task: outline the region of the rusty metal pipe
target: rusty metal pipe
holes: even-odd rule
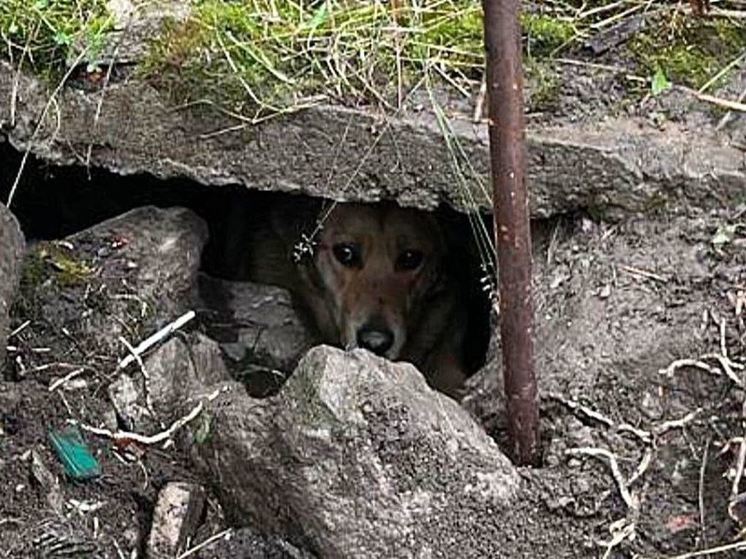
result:
[[[533,308],[531,288],[531,244],[528,199],[524,178],[524,134],[523,91],[519,13],[519,0],[483,0],[486,59],[486,77],[488,104],[488,122],[493,190],[494,219],[497,248],[500,297],[499,310],[508,426],[513,461],[521,465],[536,464],[539,456],[539,429],[538,394],[533,361]]]

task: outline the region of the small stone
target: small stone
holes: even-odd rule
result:
[[[31,473],[33,478],[46,493],[46,498],[47,502],[53,510],[59,514],[63,513],[64,507],[64,501],[60,484],[58,478],[50,471],[39,452],[32,450],[30,467]]]
[[[277,390],[286,376],[294,369],[303,355],[316,341],[309,332],[293,306],[290,293],[278,287],[246,282],[229,282],[203,275],[199,279],[199,295],[205,305],[221,317],[218,325],[212,326],[208,323],[208,331],[221,341],[220,346],[229,361],[242,367],[250,364],[257,385],[256,390],[249,378],[249,392],[256,396]],[[271,371],[280,371],[285,374],[279,378]],[[269,371],[260,374],[256,371]]]
[[[159,494],[153,516],[153,520],[147,547],[147,556],[152,559],[170,559],[177,556],[184,551],[186,545],[195,532],[202,515],[205,502],[205,492],[203,487],[195,484],[183,482],[173,482],[166,485]]]
[[[127,430],[133,430],[142,429],[144,425],[152,423],[152,418],[146,407],[141,404],[140,390],[136,385],[132,377],[128,374],[122,373],[117,379],[110,384],[108,391],[109,397],[116,412],[119,421],[122,427]]]

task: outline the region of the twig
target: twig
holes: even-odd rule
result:
[[[648,444],[652,444],[653,440],[653,437],[651,433],[645,430],[635,427],[628,423],[624,423],[617,426],[617,430],[620,432],[625,432],[630,433],[635,436],[639,438],[643,443]]]
[[[220,539],[229,539],[233,532],[233,529],[229,528],[218,533],[208,538],[202,542],[191,548],[187,550],[183,553],[176,558],[178,559],[185,559],[207,547],[212,544],[216,541]]]
[[[645,278],[654,280],[662,283],[666,283],[669,281],[662,276],[649,271],[625,265],[622,265],[618,267],[623,271],[624,271],[632,275]]]
[[[144,395],[146,408],[153,419],[157,421],[163,429],[164,425],[160,421],[157,414],[155,412],[151,397],[150,388],[150,377],[140,354],[136,352],[135,348],[122,336],[119,336],[119,341],[125,346],[137,363],[140,369],[143,379],[143,393]]]
[[[740,523],[740,520],[734,511],[735,507],[738,503],[740,492],[740,485],[744,472],[744,468],[746,464],[746,437],[741,437],[737,457],[728,508],[728,514],[736,523]],[[746,398],[743,399],[741,412],[742,416],[742,428],[746,426]]]
[[[722,318],[719,325],[720,339],[720,349],[722,357],[728,359],[726,340],[726,318]]]
[[[737,66],[746,59],[746,52],[744,52],[739,54],[736,58],[732,60],[703,85],[699,88],[698,93],[703,93],[708,90],[711,86],[719,80],[729,72],[736,66]]]
[[[44,107],[36,125],[31,135],[27,141],[26,148],[22,157],[20,165],[13,183],[10,189],[6,203],[6,206],[10,208],[24,170],[34,142],[45,121],[47,113],[52,105],[56,103],[56,96],[59,95],[67,81],[87,53],[87,49],[83,49],[57,85],[53,91]]]
[[[16,336],[25,329],[31,324],[31,320],[27,320],[24,322],[19,326],[15,329],[8,335],[8,339],[12,338],[12,337]]]
[[[482,119],[487,92],[487,88],[486,79],[483,77],[478,91],[474,108],[472,121],[475,123],[479,123]]]
[[[733,115],[733,111],[728,111],[723,116],[718,123],[715,128],[716,132],[722,130],[732,119]],[[738,97],[737,100],[740,103],[746,101],[746,89],[744,89]]]
[[[732,111],[741,112],[746,112],[746,103],[726,99],[702,93],[687,87],[679,85],[674,87],[689,94],[704,102],[707,102]]]
[[[725,9],[717,8],[711,12],[711,16],[717,16],[732,19],[746,19],[746,11],[740,10],[731,10]]]
[[[632,510],[637,510],[637,503],[629,491],[628,486],[619,467],[617,459],[615,455],[609,451],[602,448],[584,447],[574,448],[565,450],[565,454],[574,456],[585,455],[606,461],[610,468],[612,476],[616,483],[620,494],[627,507]]]
[[[601,413],[594,410],[575,401],[569,400],[556,393],[550,393],[547,397],[558,401],[573,411],[581,412],[582,414],[603,424],[609,427],[614,427],[616,423]]]
[[[719,362],[726,376],[738,387],[743,388],[744,386],[743,380],[734,372],[734,369],[739,370],[744,370],[744,365],[732,361],[728,358],[721,355],[713,355],[711,357]]]
[[[698,504],[700,520],[700,526],[702,541],[705,546],[707,545],[706,527],[705,520],[704,489],[704,482],[705,476],[709,453],[709,447],[711,443],[711,435],[706,441],[699,472],[698,491]]]
[[[191,310],[178,318],[174,321],[144,340],[133,349],[133,351],[122,359],[117,366],[117,370],[123,369],[137,359],[137,357],[182,327],[195,318],[196,313]]]
[[[659,370],[659,374],[661,374],[669,377],[673,377],[675,372],[679,369],[686,367],[698,368],[714,375],[720,375],[720,370],[709,365],[703,361],[695,359],[685,358],[684,359],[680,359],[673,362],[667,367]]]
[[[633,536],[636,526],[635,522],[631,521],[626,518],[623,518],[611,524],[609,529],[612,533],[612,537],[611,541],[602,543],[607,546],[602,559],[607,559],[613,550],[626,539],[630,538]]]
[[[653,432],[654,435],[659,436],[670,430],[675,429],[682,428],[695,419],[704,410],[700,407],[690,412],[683,417],[679,419],[666,421],[654,427]]]
[[[49,392],[52,392],[65,383],[84,372],[86,369],[85,367],[81,367],[74,370],[63,377],[57,380],[50,385],[48,389]]]
[[[224,387],[213,392],[195,406],[190,413],[175,421],[165,430],[154,435],[143,435],[135,432],[121,431],[113,432],[107,429],[98,428],[70,419],[69,422],[78,425],[82,429],[95,435],[106,437],[114,441],[133,442],[148,446],[157,444],[172,439],[175,432],[195,419],[203,410],[205,401],[211,401],[218,397],[225,389]]]
[[[641,429],[628,423],[624,423],[618,424],[603,414],[571,400],[567,400],[561,395],[554,393],[550,393],[548,397],[557,400],[573,411],[579,412],[601,423],[610,428],[616,429],[619,432],[625,432],[630,433],[637,437],[645,444],[652,444],[654,437],[659,436],[672,429],[681,428],[695,419],[703,410],[699,408],[678,419],[666,421],[655,426],[650,430]]]
[[[628,487],[629,486],[639,479],[645,474],[649,467],[653,457],[653,448],[647,448],[644,453],[642,458],[639,463],[637,467],[627,482]]]

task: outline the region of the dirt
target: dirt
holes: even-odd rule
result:
[[[738,222],[739,214],[688,212],[610,226],[582,217],[555,222],[537,250],[537,343],[542,381],[542,424],[545,444],[543,468],[522,470],[527,495],[508,516],[498,537],[505,538],[506,556],[601,557],[614,525],[626,520],[635,530],[609,556],[668,556],[734,542],[744,512],[735,507],[729,517],[728,503],[738,447],[726,443],[741,434],[743,393],[725,376],[685,367],[669,378],[658,372],[665,362],[720,352],[722,320],[729,358],[738,364],[743,355],[743,319],[734,313],[734,302],[743,288],[744,241],[737,232],[720,246],[712,243],[721,227]],[[118,448],[105,438],[86,437],[105,472],[99,480],[75,483],[66,478],[48,442],[49,430],[63,428],[72,416],[100,426],[111,412],[103,396],[113,364],[108,350],[99,348],[103,358],[70,389],[49,391],[51,377],[45,370],[20,372],[12,363],[6,368],[0,390],[0,529],[5,557],[61,556],[64,549],[88,550],[82,556],[114,557],[119,551],[142,550],[158,490],[169,480],[199,480],[190,472],[187,460],[174,451],[155,448]],[[616,457],[625,480],[649,457],[649,464],[630,489],[634,507],[624,503],[607,459],[567,453],[572,448],[606,449]],[[26,330],[9,342],[23,347],[24,355],[45,355],[41,348],[47,346],[60,362],[76,354],[76,340],[45,344]],[[64,516],[58,516],[50,503],[50,488],[32,474],[33,453],[61,482]],[[552,339],[552,316],[565,320],[579,305],[597,312],[596,321],[566,328],[572,339]],[[218,503],[211,497],[207,517],[198,534],[199,541],[228,527]],[[77,298],[74,290],[57,298],[59,307],[46,310],[50,317],[68,315]],[[607,366],[616,351],[638,351],[630,360]],[[26,321],[24,304],[18,304],[12,321],[15,329]],[[230,557],[208,549],[197,557]],[[578,304],[586,295],[595,298],[598,305]],[[662,430],[666,421],[680,421],[682,425]],[[609,338],[598,337],[599,325],[609,330]],[[555,352],[555,359],[546,359],[546,347]],[[603,347],[591,347],[603,339],[612,340]],[[47,552],[32,552],[33,545]]]

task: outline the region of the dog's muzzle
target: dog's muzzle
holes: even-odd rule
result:
[[[385,356],[386,352],[393,346],[394,340],[394,334],[390,329],[367,325],[360,328],[357,332],[357,346],[366,349],[380,356]]]

